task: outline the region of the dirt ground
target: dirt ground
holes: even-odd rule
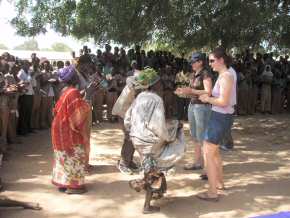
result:
[[[235,143],[235,149],[230,152],[222,152],[224,160],[225,184],[229,189],[222,194],[221,201],[217,203],[201,201],[194,196],[205,189],[206,183],[200,180],[198,171],[187,172],[182,169],[184,164],[192,161],[193,153],[193,147],[189,137],[188,124],[185,125],[186,140],[188,144],[188,150],[183,160],[177,165],[175,175],[167,176],[168,186],[168,192],[165,198],[154,203],[161,206],[161,211],[153,215],[145,215],[141,213],[144,197],[144,193],[137,193],[129,188],[128,181],[140,175],[127,176],[119,173],[115,165],[118,159],[123,136],[118,124],[105,123],[93,128],[91,139],[92,144],[91,163],[96,166],[93,171],[87,178],[88,193],[81,195],[67,195],[58,192],[50,182],[52,155],[49,131],[40,131],[36,134],[23,138],[23,144],[14,145],[9,160],[4,162],[1,171],[1,175],[6,190],[0,194],[19,200],[38,202],[43,207],[43,211],[36,211],[17,209],[0,209],[0,218],[87,218],[140,218],[144,217],[165,218],[236,218],[249,217],[277,212],[290,210],[290,180],[289,176],[290,166],[290,115],[267,116],[263,115],[236,117],[233,132]]]

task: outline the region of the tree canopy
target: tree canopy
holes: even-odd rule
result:
[[[51,49],[52,51],[63,52],[71,52],[72,50],[69,46],[63,43],[59,42],[52,44]]]
[[[0,43],[0,44],[0,49],[4,49],[5,50],[9,48],[5,45],[6,44]]]
[[[34,36],[40,33],[45,33],[49,27],[65,35],[71,35],[79,39],[92,38],[98,43],[113,41],[127,46],[137,43],[161,42],[167,44],[171,44],[178,49],[211,48],[221,43],[226,48],[236,47],[240,48],[247,47],[257,48],[262,44],[279,48],[290,47],[290,8],[288,0],[237,0],[233,1],[228,0],[132,0],[42,0],[15,0],[17,15],[11,22],[16,28],[17,33],[23,36]]]
[[[28,40],[23,43],[22,44],[15,47],[14,46],[14,50],[25,50],[38,51],[39,49],[38,42],[36,40],[32,39],[33,40]]]

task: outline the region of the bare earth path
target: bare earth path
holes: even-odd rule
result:
[[[199,179],[199,172],[185,172],[182,168],[183,164],[191,161],[193,154],[193,149],[189,139],[188,125],[185,125],[186,138],[189,147],[185,157],[178,165],[175,176],[167,176],[169,192],[164,199],[155,203],[161,205],[161,212],[153,215],[142,215],[141,210],[143,203],[143,194],[136,193],[129,188],[127,181],[139,175],[129,176],[123,175],[116,170],[115,163],[119,157],[121,141],[123,137],[118,125],[105,123],[93,129],[92,136],[92,148],[91,163],[96,166],[91,175],[87,176],[87,187],[89,192],[83,195],[77,195],[71,196],[59,193],[50,183],[51,164],[52,158],[49,131],[42,131],[23,139],[23,145],[14,145],[9,161],[4,163],[1,173],[6,190],[0,194],[19,200],[39,202],[44,209],[40,211],[35,211],[15,209],[0,209],[0,218],[41,218],[45,217],[54,218],[139,218],[143,217],[166,218],[207,218],[211,217],[218,218],[239,218],[290,210],[290,180],[289,176],[290,168],[290,115],[268,116],[255,115],[257,116],[236,118],[233,133],[236,146],[234,152],[223,152],[226,186],[230,188],[222,194],[221,202],[216,203],[202,202],[194,196],[205,188],[205,183]]]

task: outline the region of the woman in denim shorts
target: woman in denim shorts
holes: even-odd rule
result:
[[[231,128],[234,110],[234,106],[236,103],[236,76],[234,70],[230,67],[231,59],[222,48],[216,48],[209,56],[209,63],[213,70],[218,72],[219,75],[212,91],[212,96],[207,95],[203,95],[199,97],[202,102],[212,104],[212,109],[211,116],[207,128],[205,132],[204,143],[205,162],[206,170],[209,182],[209,187],[208,191],[200,194],[197,197],[203,200],[212,201],[219,201],[218,193],[218,189],[224,189],[223,176],[222,161],[219,152],[219,145],[228,130]]]
[[[201,147],[204,139],[204,133],[206,128],[210,113],[210,105],[199,100],[199,96],[203,94],[211,95],[212,85],[212,77],[205,67],[205,54],[199,53],[201,52],[197,52],[192,54],[191,61],[192,68],[194,72],[190,81],[190,87],[177,89],[176,92],[187,96],[191,98],[190,103],[188,109],[188,119],[190,126],[190,132],[194,142],[195,150],[194,159],[194,163],[189,164],[184,166],[184,170],[198,170],[203,168],[203,164],[202,151]]]

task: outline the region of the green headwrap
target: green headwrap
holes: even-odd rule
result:
[[[140,72],[137,78],[137,80],[141,85],[150,87],[150,86],[154,85],[157,81],[159,81],[160,78],[158,74],[154,69],[150,68],[146,68]]]

